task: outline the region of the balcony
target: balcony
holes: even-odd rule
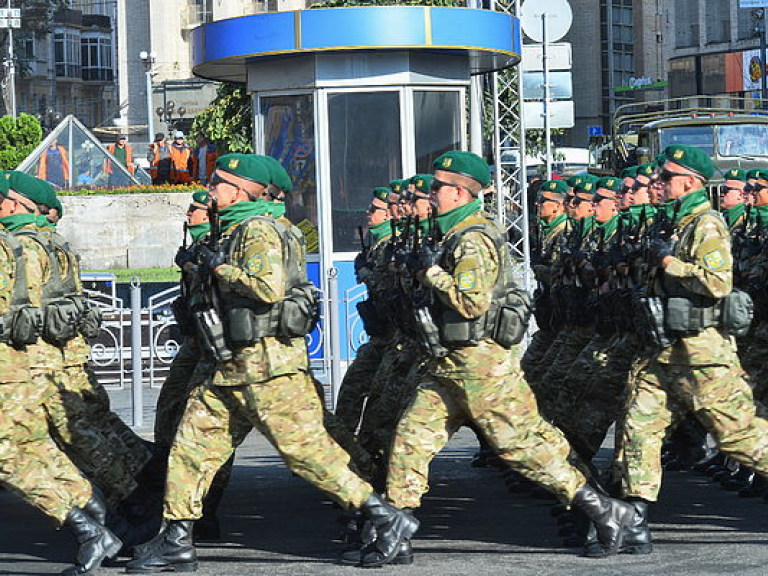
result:
[[[84,14],[82,17],[82,25],[86,28],[94,28],[106,30],[112,30],[112,25],[111,18],[108,16],[96,14]]]
[[[75,10],[64,8],[63,9],[57,10],[54,15],[54,24],[76,27],[81,27],[83,24],[83,13],[79,10]]]

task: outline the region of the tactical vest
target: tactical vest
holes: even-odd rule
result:
[[[661,279],[662,299],[664,303],[664,324],[669,333],[674,336],[691,336],[709,327],[723,328],[733,335],[742,336],[748,331],[753,315],[753,305],[748,293],[735,288],[725,298],[719,299],[693,293],[674,280],[663,276]],[[691,222],[682,229],[678,245],[687,250],[699,221],[705,216],[714,216],[725,224],[721,214],[713,210],[707,210],[695,216]]]
[[[491,338],[504,347],[509,348],[521,340],[527,328],[531,313],[531,298],[525,291],[518,289],[511,275],[511,263],[506,243],[497,228],[479,213],[469,217],[459,224],[457,229],[445,239],[442,250],[441,267],[451,273],[455,267],[452,256],[462,237],[469,232],[478,231],[489,237],[493,242],[497,252],[499,264],[499,272],[492,290],[492,297],[490,307],[485,313],[474,319],[467,319],[437,299],[433,305],[433,316],[439,332],[442,344],[449,348],[456,347],[477,345],[482,338]]]
[[[254,216],[239,224],[232,235],[224,240],[222,248],[226,254],[226,263],[232,264],[236,250],[241,249],[245,238],[245,232],[250,222],[257,220],[267,222],[276,229],[281,239],[283,265],[286,271],[285,292],[283,300],[273,303],[266,303],[231,292],[220,303],[225,329],[225,335],[231,347],[236,348],[251,345],[263,337],[274,336],[293,338],[305,336],[313,330],[319,318],[319,308],[317,290],[307,278],[305,266],[305,242],[300,230],[291,224],[289,228],[279,221],[263,216]]]
[[[13,263],[12,267],[2,271],[3,275],[0,279],[0,289],[7,293],[9,297],[0,300],[0,342],[10,343],[17,347],[36,343],[42,332],[43,320],[42,311],[38,308],[31,306],[27,283],[25,262],[22,245],[13,235],[0,229],[0,248],[4,253],[6,261]]]
[[[31,238],[43,247],[49,259],[51,273],[49,281],[44,284],[42,294],[42,304],[44,320],[42,337],[54,346],[61,346],[79,334],[94,339],[100,330],[101,314],[99,308],[85,298],[79,276],[79,260],[66,240],[54,231],[25,228],[20,230],[15,234]]]

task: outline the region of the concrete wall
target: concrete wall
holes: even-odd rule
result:
[[[59,230],[81,256],[83,269],[145,268],[150,267],[171,267],[177,250],[182,241],[184,216],[190,201],[190,194],[175,193],[171,194],[145,194],[106,196],[87,196],[61,197],[64,208],[64,217],[60,223]]]

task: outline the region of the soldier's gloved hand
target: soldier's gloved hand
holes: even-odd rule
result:
[[[212,271],[218,267],[226,263],[226,254],[221,250],[212,250],[209,246],[202,245],[199,249],[200,261],[205,267]]]
[[[438,248],[428,244],[423,244],[419,249],[418,254],[422,269],[426,269],[439,264],[440,257],[440,251]]]
[[[673,255],[675,242],[671,239],[655,238],[649,243],[649,254],[650,264],[654,266],[660,267],[664,258]]]
[[[196,253],[194,249],[188,248],[180,247],[175,256],[174,261],[179,268],[184,269],[184,265],[188,263],[195,263],[196,259]]]
[[[355,257],[354,263],[354,268],[355,274],[359,274],[362,268],[368,268],[367,256],[362,252]]]

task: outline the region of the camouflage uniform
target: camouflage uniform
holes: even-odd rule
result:
[[[92,496],[91,487],[68,458],[56,445],[50,437],[45,412],[40,410],[40,406],[50,403],[57,392],[51,382],[42,378],[33,382],[28,366],[27,355],[4,342],[0,342],[0,448],[0,481],[19,493],[25,500],[61,524],[73,508],[84,506]],[[13,290],[13,282],[9,281],[9,275],[15,266],[13,256],[4,237],[6,232],[0,232],[0,283],[0,305],[9,303]]]
[[[237,351],[232,359],[217,366],[213,379],[196,388],[188,402],[171,449],[164,507],[164,517],[171,520],[198,519],[202,514],[202,500],[214,476],[249,430],[256,427],[270,440],[293,471],[330,494],[346,506],[359,507],[373,491],[372,487],[351,472],[348,466],[349,457],[331,438],[323,427],[323,408],[311,379],[307,377],[308,359],[305,338],[265,337]],[[238,228],[245,227],[236,246],[231,247],[226,264],[216,269],[216,278],[223,302],[238,295],[264,303],[277,303],[284,297],[288,271],[283,262],[283,239],[274,224],[265,218],[255,218],[229,228],[224,232],[224,243]],[[288,263],[303,270],[304,260]]]
[[[752,394],[739,363],[733,339],[717,327],[708,327],[691,336],[680,337],[670,347],[657,352],[637,375],[630,390],[624,427],[624,494],[655,502],[661,483],[660,451],[666,431],[682,411],[691,411],[714,437],[721,451],[747,464],[762,474],[768,474],[768,422],[755,417],[755,408]],[[732,265],[729,233],[722,219],[710,209],[705,190],[684,196],[682,200],[688,208],[675,224],[675,236],[678,240],[674,250],[674,259],[658,275],[653,289],[656,294],[718,299],[726,296],[732,289]]]
[[[116,435],[106,435],[103,429],[94,427],[89,419],[81,392],[84,386],[92,388],[86,377],[84,381],[78,377],[71,383],[70,371],[65,370],[65,358],[63,349],[52,345],[42,340],[26,348],[32,384],[43,389],[54,389],[56,393],[44,399],[43,406],[49,422],[51,436],[78,468],[102,490],[110,503],[116,504],[136,488],[133,471],[124,457],[123,445]],[[21,231],[29,229],[38,233],[35,237],[17,233],[17,237],[24,248],[27,279],[31,303],[36,306],[42,306],[43,286],[51,281],[52,265],[48,252],[41,242],[45,242],[34,223],[24,227]]]
[[[475,345],[452,348],[446,357],[430,359],[409,406],[398,424],[390,459],[387,483],[387,498],[399,507],[419,507],[422,495],[428,490],[428,467],[432,459],[444,446],[455,431],[467,421],[474,421],[487,438],[500,458],[529,478],[544,485],[567,503],[585,482],[585,477],[566,462],[570,448],[560,431],[547,423],[538,413],[534,396],[520,373],[516,350],[507,350],[489,338],[483,338]],[[422,283],[434,291],[442,308],[456,310],[463,318],[477,318],[490,308],[492,291],[499,274],[506,274],[510,267],[506,254],[498,251],[494,239],[487,233],[493,227],[488,221],[483,231],[471,230],[464,233],[449,254],[443,254],[441,264],[427,269]],[[468,224],[485,221],[476,212],[446,232],[446,242]]]

